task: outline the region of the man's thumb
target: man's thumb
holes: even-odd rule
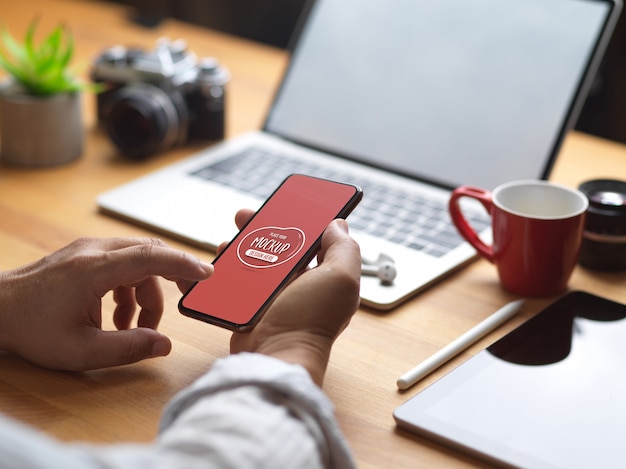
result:
[[[134,363],[144,359],[168,355],[172,346],[169,338],[152,329],[139,327],[134,329],[102,332],[92,343],[90,348],[92,355],[88,361],[92,361],[91,369],[101,368]]]

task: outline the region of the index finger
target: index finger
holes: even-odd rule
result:
[[[198,281],[209,277],[213,271],[213,266],[194,257],[182,251],[176,250],[165,246],[152,243],[141,243],[104,253],[100,262],[95,263],[96,288],[100,296],[114,288],[123,285],[129,286],[137,284],[151,276],[160,276],[173,281],[185,280]]]

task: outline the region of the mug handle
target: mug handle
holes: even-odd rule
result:
[[[493,246],[485,244],[471,226],[463,215],[459,202],[462,197],[467,197],[476,199],[482,204],[489,214],[491,214],[493,205],[491,193],[490,191],[474,186],[465,185],[457,188],[453,191],[449,201],[449,213],[454,224],[459,232],[478,252],[482,256],[492,263],[494,262]]]

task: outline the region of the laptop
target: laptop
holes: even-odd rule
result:
[[[100,195],[97,200],[100,210],[210,249],[235,236],[234,213],[241,207],[257,208],[290,173],[302,173],[358,184],[364,191],[364,199],[348,220],[366,262],[373,262],[382,254],[394,260],[398,276],[388,285],[373,277],[362,277],[362,304],[387,311],[475,258],[475,251],[459,237],[446,214],[450,190],[465,183],[490,189],[508,180],[548,177],[566,132],[573,126],[613,29],[620,7],[619,0],[314,0],[307,4],[290,49],[290,62],[262,129],[215,144],[184,160]],[[479,207],[466,207],[477,229],[488,233],[489,220]]]

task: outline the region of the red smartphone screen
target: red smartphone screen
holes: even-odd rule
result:
[[[322,234],[330,222],[336,218],[345,218],[360,201],[363,192],[356,186],[297,174],[289,176],[214,261],[214,274],[208,279],[197,283],[180,299],[179,308],[182,314],[233,330],[244,330],[253,326],[278,292],[290,279],[310,262],[317,251]]]

